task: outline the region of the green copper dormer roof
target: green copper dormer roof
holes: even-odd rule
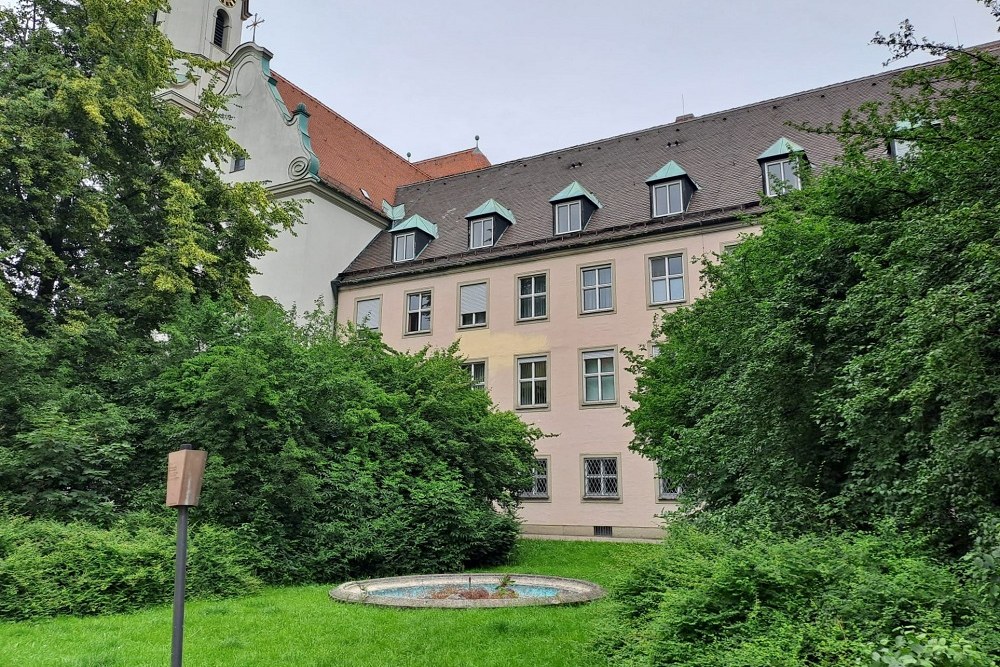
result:
[[[551,204],[558,202],[571,199],[586,198],[592,202],[598,209],[603,206],[594,195],[576,181],[575,181],[549,200]]]
[[[393,206],[383,199],[382,202],[382,208],[385,215],[395,223],[404,219],[405,217],[405,205],[401,204],[397,206]]]
[[[652,175],[644,182],[651,184],[661,181],[683,177],[687,178],[696,190],[700,189],[694,181],[679,164],[671,160]]]
[[[513,213],[494,199],[490,198],[474,210],[467,214],[464,218],[469,219],[495,214],[499,215],[507,220],[512,224],[517,223]]]
[[[433,238],[438,238],[438,230],[437,225],[429,221],[417,214],[414,214],[404,221],[397,224],[390,230],[393,233],[406,230],[415,229],[422,230]]]
[[[781,137],[765,151],[758,156],[757,160],[764,160],[783,156],[795,153],[804,153],[805,151],[802,147],[786,138]]]

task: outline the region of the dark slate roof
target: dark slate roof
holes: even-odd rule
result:
[[[413,261],[393,265],[390,233],[381,232],[339,277],[346,284],[438,270],[444,268],[541,253],[572,246],[584,246],[614,239],[731,221],[742,214],[760,211],[759,200],[763,185],[758,156],[782,136],[803,147],[812,166],[829,164],[841,153],[835,137],[805,132],[789,126],[787,122],[817,126],[839,122],[844,112],[867,101],[888,99],[897,70],[576,146],[459,175],[402,186],[396,193],[396,202],[405,203],[407,214],[419,214],[439,226],[440,235]],[[648,177],[672,159],[681,165],[698,185],[685,215],[651,219]],[[551,198],[575,180],[603,203],[582,232],[554,237]],[[507,229],[494,247],[469,251],[466,213],[491,197],[503,202],[516,216],[519,223]]]

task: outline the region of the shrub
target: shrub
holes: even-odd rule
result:
[[[952,572],[926,555],[914,541],[889,534],[815,535],[783,540],[765,535],[738,546],[718,533],[707,532],[685,524],[671,526],[663,551],[656,558],[640,564],[613,589],[614,613],[597,646],[618,665],[637,664],[708,667],[868,665],[876,649],[886,649],[881,640],[895,637],[899,627],[917,628],[928,637],[947,637],[952,646],[976,645],[982,652],[1000,649],[995,618],[964,587]]]
[[[167,603],[172,597],[174,570],[175,538],[170,532],[147,528],[132,529],[127,527],[101,529],[83,523],[63,524],[51,521],[32,521],[21,518],[0,519],[0,620],[24,620],[66,614],[80,615],[129,612],[149,605]],[[189,574],[187,590],[190,597],[212,598],[233,596],[258,589],[259,581],[251,574],[252,547],[234,532],[210,526],[195,526],[192,530],[189,554]]]

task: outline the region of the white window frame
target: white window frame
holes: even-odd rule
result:
[[[551,470],[550,457],[546,456],[543,456],[534,458],[535,464],[532,471],[532,487],[520,494],[520,499],[531,500],[546,500],[550,499],[551,482],[550,477]],[[544,489],[540,489],[539,486],[544,486]]]
[[[356,326],[360,328],[365,328],[375,330],[381,329],[381,296],[368,297],[360,298],[355,301],[355,317],[354,321]],[[374,326],[370,320],[363,321],[359,316],[359,310],[362,303],[372,302],[373,301],[378,303],[375,309]]]
[[[675,180],[652,185],[653,217],[662,217],[684,213],[684,194],[683,183],[679,180]],[[666,199],[667,211],[660,211],[657,205],[657,190],[667,188],[667,195]],[[676,210],[671,210],[670,203],[670,188],[675,186],[678,190],[678,199],[680,204],[680,208]]]
[[[561,202],[554,205],[554,213],[555,233],[558,235],[582,231],[582,200],[572,200],[574,201]],[[567,209],[567,228],[563,230],[559,229],[559,211],[564,208]],[[577,214],[575,224],[573,215],[574,209]]]
[[[469,225],[469,249],[476,249],[488,247],[492,247],[495,242],[495,222],[493,217],[488,217],[471,221]],[[480,234],[480,244],[475,244],[475,233],[477,226],[481,229]],[[488,222],[489,235],[488,242],[486,235],[487,224]]]
[[[687,285],[686,274],[687,266],[685,252],[669,252],[664,254],[647,256],[647,279],[648,301],[651,306],[660,306],[687,302]],[[678,298],[671,298],[671,282],[680,279],[682,295]],[[664,265],[664,275],[655,277],[653,265],[656,260],[662,260]],[[665,299],[656,301],[654,287],[658,282],[663,284]],[[680,272],[671,273],[670,258],[680,258]]]
[[[547,272],[518,276],[517,291],[518,296],[517,313],[517,320],[521,321],[542,320],[548,317],[549,304],[548,293],[549,276]],[[531,311],[532,315],[528,317],[524,317],[522,313],[522,304],[527,300],[531,305]],[[543,297],[544,313],[537,314],[536,305],[538,297]],[[522,290],[523,281],[531,281],[531,292],[525,294]],[[545,282],[545,289],[537,291],[537,278],[542,278]]]
[[[489,283],[485,281],[470,283],[466,283],[458,285],[458,311],[459,315],[458,326],[459,329],[479,328],[488,326],[489,290]],[[485,297],[483,306],[483,310],[465,312],[462,302],[463,289],[482,285]],[[468,323],[466,321],[466,315],[472,316]]]
[[[486,360],[471,360],[461,365],[469,372],[471,384],[472,388],[487,391],[487,371]],[[475,370],[477,366],[482,366],[482,381],[477,381]]]
[[[581,405],[607,405],[617,403],[618,398],[617,375],[617,350],[613,348],[605,348],[581,351],[580,361],[581,375]],[[588,397],[587,386],[587,379],[597,379],[597,395],[593,398]],[[610,377],[611,381],[611,396],[605,396],[603,380]],[[590,373],[587,368],[587,362],[597,360],[597,369]],[[611,359],[611,370],[605,370],[602,360]]]
[[[620,457],[613,455],[585,455],[581,457],[582,465],[583,498],[587,500],[621,500],[621,472]],[[592,472],[588,469],[590,461],[600,461],[599,470]],[[590,486],[590,480],[598,480],[600,489],[592,492]],[[607,472],[607,462],[613,462],[614,472],[613,474]],[[614,480],[613,492],[610,488],[609,480]]]
[[[518,409],[536,409],[549,407],[551,398],[549,385],[550,367],[548,355],[531,355],[516,358],[515,404]],[[522,387],[525,383],[530,386],[531,402],[527,403],[522,402]],[[545,401],[536,403],[537,389],[540,384],[543,388]],[[545,366],[545,373],[541,375],[536,375],[535,363],[543,362]],[[526,378],[522,373],[522,366],[531,365],[531,374]]]
[[[405,309],[404,332],[407,335],[426,334],[431,332],[432,328],[432,317],[433,295],[431,290],[421,290],[405,293]],[[418,314],[417,321],[417,328],[411,330],[410,325],[411,315]],[[417,296],[419,300],[416,309],[412,309],[410,303],[410,297]],[[424,318],[421,316],[426,312],[427,329],[422,328]],[[426,295],[428,300],[428,305],[424,308],[422,296]]]
[[[593,265],[579,268],[580,300],[580,313],[585,314],[614,311],[614,265],[608,262],[607,264]],[[602,289],[607,289],[610,296],[610,304],[604,308],[600,304],[600,295]],[[590,309],[586,307],[588,292],[593,292],[595,296],[595,307]],[[600,274],[602,269],[608,269],[610,277],[608,282],[601,282]],[[590,272],[594,272],[594,285],[586,285],[586,275]]]
[[[789,155],[790,156],[764,162],[762,166],[766,189],[765,191],[768,197],[779,196],[793,190],[797,190],[801,189],[801,179],[797,171],[797,165],[798,161],[796,157]],[[779,165],[781,170],[781,177],[780,182],[786,185],[779,191],[775,191],[769,172],[769,167],[775,165]]]
[[[412,261],[416,255],[416,231],[395,234],[393,240],[393,262],[399,262]],[[403,241],[403,249],[402,258],[400,255],[400,241]]]

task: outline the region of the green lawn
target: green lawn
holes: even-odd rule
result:
[[[356,667],[418,666],[439,667],[498,667],[515,665],[584,667],[601,664],[586,653],[593,626],[605,611],[607,600],[577,607],[549,607],[471,610],[393,609],[335,603],[328,596],[329,585],[268,589],[263,594],[237,600],[188,603],[185,642],[185,666],[279,667],[284,665]],[[132,667],[169,664],[171,609],[164,607],[130,615],[83,618],[62,618],[44,622],[0,623],[0,666]],[[522,541],[511,564],[494,570],[558,575],[586,579],[606,585],[631,561],[656,549],[656,545],[589,542]]]

